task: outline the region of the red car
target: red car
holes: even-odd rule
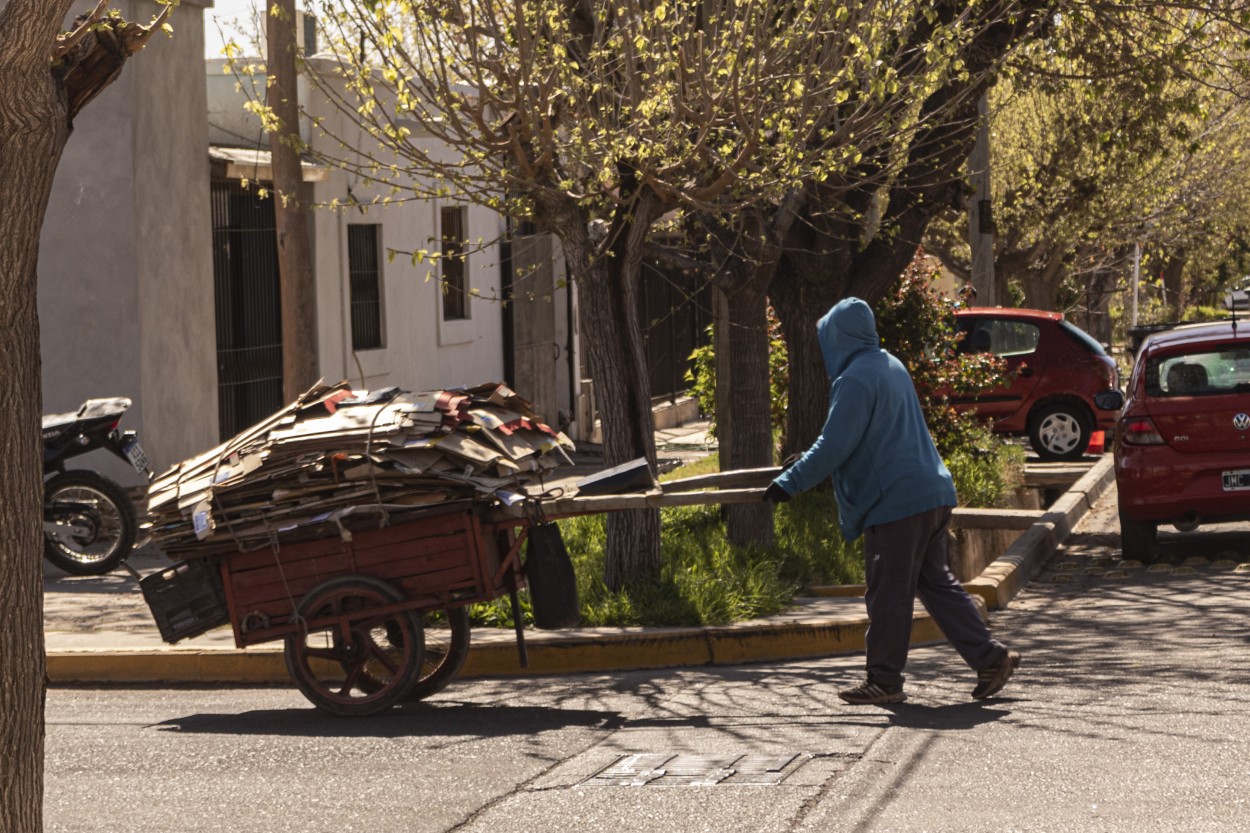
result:
[[[1159,524],[1166,523],[1187,532],[1204,523],[1250,519],[1250,324],[1249,320],[1179,326],[1147,337],[1140,348],[1128,388],[1128,397],[1119,421],[1114,449],[1123,557],[1150,562]]]
[[[972,409],[982,419],[991,420],[994,432],[1028,436],[1034,452],[1043,460],[1069,460],[1081,457],[1088,448],[1092,431],[1114,429],[1118,408],[1107,410],[1094,400],[1099,394],[1118,389],[1118,370],[1114,361],[1097,341],[1055,312],[1003,307],[973,308],[956,311],[957,328],[964,334],[959,347],[961,351],[990,352],[1006,360],[1011,381],[1007,386],[982,392],[972,397],[951,397],[952,403],[961,410]]]

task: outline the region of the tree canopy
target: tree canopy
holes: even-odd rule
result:
[[[994,208],[996,271],[1017,285],[1026,305],[1050,308],[1080,301],[1098,302],[1098,296],[1127,285],[1129,254],[1136,242],[1145,246],[1147,267],[1165,271],[1198,256],[1211,267],[1245,235],[1245,189],[1243,181],[1248,115],[1248,31],[1246,3],[1222,4],[1154,4],[1101,7],[1076,6],[1058,20],[1049,38],[1022,50],[992,94]],[[963,264],[961,217],[937,231],[930,241],[956,269]]]
[[[913,135],[948,106],[921,106],[953,78],[970,75],[966,46],[1004,15],[1012,3],[897,3],[884,0],[751,0],[747,2],[522,0],[518,3],[354,0],[321,5],[327,48],[309,67],[317,85],[346,121],[324,118],[318,126],[341,144],[342,152],[322,155],[376,184],[378,200],[429,198],[478,202],[560,237],[571,276],[579,283],[590,364],[602,413],[608,463],[653,455],[647,382],[635,309],[639,270],[653,230],[662,217],[676,229],[682,216],[733,217],[749,210],[772,211],[812,188],[835,194],[885,177],[897,162],[900,136]],[[659,538],[648,534],[628,546],[650,551]]]

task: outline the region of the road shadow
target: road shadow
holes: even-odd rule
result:
[[[949,731],[959,731],[968,730],[1003,719],[1011,714],[1010,710],[1001,708],[1005,701],[998,698],[975,702],[932,706],[910,703],[885,706],[885,710],[891,713],[890,724],[895,727]]]
[[[549,731],[580,727],[612,730],[624,724],[624,718],[618,712],[541,706],[518,706],[437,701],[407,704],[378,715],[348,718],[335,717],[311,709],[270,709],[228,714],[192,714],[155,724],[154,728],[163,731],[203,734],[320,737],[402,738],[407,737],[526,737]]]

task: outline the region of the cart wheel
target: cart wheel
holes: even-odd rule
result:
[[[424,640],[424,658],[420,675],[405,700],[416,701],[431,696],[446,687],[460,671],[467,656],[470,643],[470,622],[467,608],[462,607],[453,609],[428,612],[422,616]],[[403,637],[398,628],[388,627],[385,636],[392,645],[403,646]],[[381,688],[382,682],[365,675],[361,681],[360,687],[371,692]],[[434,622],[441,614],[442,620]]]
[[[424,661],[420,676],[406,698],[410,701],[419,700],[439,692],[453,680],[461,669],[468,654],[470,643],[470,622],[467,607],[444,610],[444,622],[431,623],[434,614],[427,614],[424,618]]]
[[[372,610],[404,601],[402,593],[384,581],[367,576],[351,575],[331,579],[313,589],[300,603],[298,612],[307,625],[304,631],[286,636],[285,653],[286,665],[297,687],[318,709],[340,716],[359,716],[381,712],[406,698],[423,669],[424,641],[420,616],[409,610],[377,615]]]

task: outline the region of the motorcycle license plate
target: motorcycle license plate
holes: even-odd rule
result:
[[[1223,487],[1223,491],[1239,491],[1250,490],[1250,469],[1245,470],[1240,470],[1226,471],[1222,473]]]
[[[146,476],[150,469],[149,461],[140,443],[136,440],[126,444],[123,450],[126,456],[129,460],[134,468],[138,473]]]

